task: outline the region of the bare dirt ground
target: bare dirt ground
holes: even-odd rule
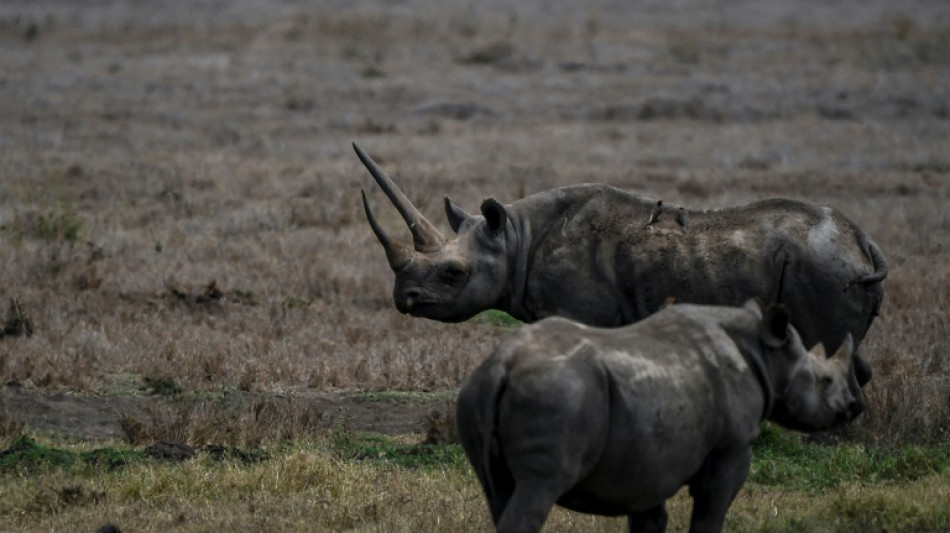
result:
[[[58,2],[41,0],[0,4],[0,303],[16,300],[0,338],[1,415],[37,428],[85,438],[118,437],[123,417],[146,420],[182,402],[148,390],[159,382],[243,413],[264,401],[288,403],[281,413],[319,412],[319,424],[413,433],[444,399],[366,402],[361,394],[385,391],[452,391],[507,331],[490,323],[442,324],[400,316],[390,302],[392,275],[360,209],[359,189],[366,188],[384,224],[403,239],[408,234],[351,151],[355,139],[378,160],[428,216],[438,222],[443,193],[471,212],[488,195],[506,203],[539,190],[582,182],[607,182],[693,209],[712,208],[781,195],[836,206],[864,228],[886,253],[891,268],[882,315],[863,344],[876,373],[867,391],[870,410],[857,422],[868,440],[950,432],[950,316],[950,5],[942,1],[742,2],[477,2],[445,1],[317,2]]]
[[[67,438],[99,442],[125,440],[130,437],[121,420],[130,418],[146,423],[156,424],[155,418],[180,413],[182,405],[194,406],[197,402],[149,396],[79,395],[62,391],[52,392],[7,385],[0,398],[0,408],[6,410],[6,416],[25,422],[30,429]],[[425,435],[430,429],[429,419],[443,415],[447,400],[437,398],[369,400],[363,395],[351,393],[309,393],[295,394],[293,398],[246,395],[231,398],[221,407],[230,412],[250,411],[265,402],[287,411],[315,413],[314,430],[342,429],[396,435]]]

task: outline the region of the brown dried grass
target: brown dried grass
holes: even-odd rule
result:
[[[935,95],[946,94],[947,65],[920,52],[912,62],[893,63],[906,50],[940,50],[940,13],[893,13],[849,4],[798,14],[779,3],[727,20],[687,7],[601,15],[590,9],[568,8],[559,16],[544,16],[533,4],[503,12],[422,2],[419,8],[328,9],[272,7],[265,15],[245,3],[187,19],[144,7],[146,17],[119,26],[102,12],[54,4],[1,10],[42,21],[44,6],[55,20],[28,43],[4,33],[0,65],[6,76],[0,126],[0,301],[17,298],[35,328],[35,335],[0,338],[0,379],[47,389],[113,395],[118,375],[169,376],[192,392],[441,390],[455,388],[506,331],[476,323],[447,325],[400,316],[390,304],[391,274],[361,212],[358,190],[367,188],[384,224],[406,239],[407,233],[348,148],[355,138],[378,159],[426,213],[438,221],[442,193],[472,211],[486,195],[507,202],[550,187],[590,181],[607,182],[695,208],[716,207],[772,196],[790,196],[834,205],[854,219],[883,247],[891,266],[884,309],[863,347],[877,371],[868,392],[869,411],[855,426],[861,439],[888,441],[946,437],[950,395],[948,301],[950,224],[946,110]],[[488,107],[492,115],[465,120],[413,113],[418,105],[439,100]],[[507,42],[516,61],[473,66],[456,60],[490,42]],[[67,213],[83,232],[41,231],[37,217]],[[625,112],[660,97],[670,112],[655,119]],[[222,297],[198,301],[212,279]],[[364,77],[367,63],[384,74]],[[708,113],[690,114],[697,100]]]

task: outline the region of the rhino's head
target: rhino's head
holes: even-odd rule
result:
[[[370,207],[365,191],[361,191],[366,215],[372,230],[384,248],[389,264],[396,276],[393,294],[395,305],[400,312],[445,322],[463,321],[482,311],[498,306],[505,293],[509,276],[509,255],[507,249],[508,214],[503,206],[493,199],[486,200],[481,207],[481,215],[468,215],[445,198],[445,209],[450,225],[457,235],[454,239],[446,239],[431,222],[426,219],[393,182],[359,146],[354,143],[354,148],[358,156],[406,222],[412,234],[413,244],[412,249],[390,239],[376,220]]]
[[[812,431],[829,429],[849,422],[859,415],[863,409],[861,398],[855,396],[848,384],[849,374],[853,374],[852,355],[853,345],[851,335],[847,334],[846,339],[831,357],[827,357],[824,346],[820,343],[807,352],[806,357],[801,358],[793,368],[789,381],[783,395],[784,400],[773,413],[773,419],[787,427],[805,431]],[[856,393],[860,396],[860,388]]]
[[[854,379],[854,367],[852,363],[853,344],[851,335],[847,334],[837,351],[829,358],[821,342],[807,352],[796,329],[790,325],[788,314],[783,305],[775,305],[764,311],[760,336],[766,356],[772,369],[775,400],[770,419],[788,428],[804,431],[815,431],[826,430],[850,422],[863,411],[863,402],[860,389],[849,387],[849,382]]]

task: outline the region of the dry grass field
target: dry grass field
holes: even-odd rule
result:
[[[697,210],[780,196],[833,205],[859,224],[883,249],[890,267],[883,310],[862,346],[876,373],[865,391],[869,409],[842,436],[861,449],[950,442],[950,4],[941,1],[875,2],[707,2],[696,0],[617,2],[303,1],[40,1],[0,3],[0,444],[7,446],[25,432],[80,448],[114,440],[138,447],[159,439],[244,447],[284,442],[320,442],[339,428],[409,435],[438,429],[453,390],[509,330],[494,317],[448,325],[400,315],[391,303],[392,274],[362,212],[358,190],[365,188],[388,231],[408,240],[407,229],[356,158],[349,144],[358,141],[443,231],[442,195],[473,212],[485,196],[508,202],[544,189],[582,182],[605,182]],[[53,531],[90,531],[111,517],[123,517],[139,531],[291,530],[336,495],[314,495],[314,480],[282,479],[277,471],[314,458],[295,448],[275,461],[235,473],[145,466],[67,498],[62,478],[4,480],[0,495],[26,491],[28,503],[0,505],[1,521]],[[356,519],[317,524],[316,529],[409,530],[485,528],[488,520],[471,477],[391,479],[392,471],[340,463],[357,470],[348,482],[381,487]],[[200,503],[202,475],[247,488],[240,521],[229,522]],[[184,485],[181,515],[122,501],[160,499],[125,485],[135,476],[174,490],[176,475]],[[849,508],[848,490],[870,501],[887,501],[887,488],[855,484],[801,504],[825,517]],[[461,502],[435,505],[445,523],[388,497],[400,489],[439,496],[460,486]],[[946,469],[930,484],[943,492],[900,486],[916,502],[950,502]],[[573,530],[578,515],[565,515],[552,527]],[[287,517],[287,522],[253,522],[262,513]],[[371,518],[393,514],[406,518],[398,524]]]

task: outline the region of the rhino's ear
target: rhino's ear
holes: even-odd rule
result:
[[[761,336],[766,345],[775,348],[782,346],[788,341],[789,314],[785,306],[780,304],[772,304],[765,311],[762,326]]]
[[[463,222],[471,218],[471,216],[463,210],[452,203],[448,196],[444,196],[444,201],[445,213],[453,232],[457,233]]]
[[[486,222],[486,226],[490,233],[494,235],[504,231],[507,224],[508,216],[504,207],[492,197],[484,201],[481,206],[481,210]]]

